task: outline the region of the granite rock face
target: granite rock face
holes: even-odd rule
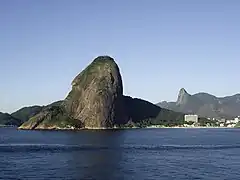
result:
[[[112,58],[108,56],[99,56],[83,71],[78,75],[75,78],[72,82],[72,89],[65,100],[64,105],[67,111],[73,118],[81,121],[85,125],[83,126],[91,128],[112,127],[116,123],[124,121],[125,117],[124,107],[123,102],[123,90],[122,79],[119,70],[118,66]]]
[[[42,111],[21,126],[20,129],[44,129],[69,128],[110,128],[117,124],[123,123],[127,121],[127,116],[124,109],[123,91],[122,78],[118,67],[113,58],[106,56],[99,56],[85,69],[78,75],[75,78],[72,82],[72,89],[64,101],[58,106],[47,108]]]
[[[181,88],[179,92],[176,104],[177,105],[185,104],[188,100],[190,98],[190,94],[188,94],[186,90],[183,88]]]

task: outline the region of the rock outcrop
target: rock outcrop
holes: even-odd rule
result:
[[[123,93],[123,88],[121,75],[118,67],[113,58],[106,56],[99,56],[85,69],[78,75],[75,78],[72,82],[72,90],[61,104],[60,106],[53,108],[48,108],[38,114],[22,125],[19,129],[42,129],[46,128],[48,129],[68,127],[77,128],[83,127],[88,128],[107,128],[112,127],[116,124],[120,124],[127,121],[124,108]],[[58,124],[60,120],[62,123]],[[73,121],[75,123],[69,123]]]
[[[92,127],[98,128],[103,127],[112,127],[116,123],[120,123],[126,119],[123,102],[123,88],[121,75],[118,67],[112,57],[106,56],[99,56],[82,72],[72,81],[72,89],[65,100],[64,105],[68,113],[75,119],[81,120],[85,127],[93,128]]]
[[[188,94],[186,90],[183,88],[181,88],[179,92],[177,100],[176,105],[180,105],[185,104],[188,100],[190,96],[190,94]]]

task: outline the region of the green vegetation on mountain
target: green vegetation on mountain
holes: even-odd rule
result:
[[[219,126],[218,125],[218,124],[216,120],[210,120],[206,118],[202,118],[202,117],[198,119],[199,125],[202,126],[208,126],[206,125],[213,127]]]
[[[70,117],[61,106],[52,106],[47,108],[46,108],[35,116],[31,118],[21,126],[20,125],[20,129],[24,129],[24,127],[29,127],[29,129],[62,129],[66,128],[71,129],[72,127],[76,128],[80,128],[83,126],[82,125],[81,121],[76,120]]]
[[[240,128],[240,122],[238,122],[235,127]]]
[[[19,126],[20,124],[19,119],[15,118],[9,114],[7,113],[1,113],[0,111],[0,125],[13,126]]]
[[[157,117],[156,118],[155,120],[154,118],[153,124],[156,125],[161,124],[159,125],[171,126],[175,126],[184,124],[184,114],[172,111],[167,109],[161,108],[161,110]]]
[[[129,115],[129,119],[137,126],[140,127],[144,127],[154,125],[161,125],[170,126],[179,125],[183,124],[184,120],[184,115],[181,113],[176,112],[169,110],[161,108],[147,101],[140,99],[134,98],[128,97],[130,96],[125,96],[125,106],[127,110],[127,114]]]
[[[17,119],[19,120],[19,125],[28,120],[32,117],[39,113],[42,109],[44,107],[40,106],[33,106],[29,107],[26,107],[22,108],[19,110],[11,114],[11,116],[12,116]]]
[[[53,102],[53,103],[46,106],[34,106],[24,107],[11,114],[5,113],[0,113],[0,125],[6,125],[19,126],[30,119],[32,117],[33,117],[39,113],[43,110],[50,107],[54,106],[58,106],[61,105],[62,101],[56,101],[58,102]]]
[[[124,102],[126,111],[126,113],[128,116],[127,120],[128,119],[134,122],[134,123],[139,122],[143,120],[149,119],[153,119],[157,117],[161,110],[159,107],[147,101],[141,99],[135,98],[133,98],[129,96],[125,96],[124,98]]]

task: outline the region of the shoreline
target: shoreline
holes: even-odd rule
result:
[[[235,127],[220,127],[210,126],[206,127],[208,126],[203,126],[189,127],[181,127],[175,126],[177,127],[145,127],[148,128],[153,128],[151,129],[158,128],[171,128],[176,129],[181,128],[192,129],[203,128],[207,128],[205,129],[210,128],[220,128],[218,129],[223,128],[237,128]]]
[[[120,130],[137,129],[225,129],[238,128],[236,127],[225,127],[205,126],[187,127],[175,126],[171,127],[161,126],[156,126],[138,127],[125,127],[119,128],[121,127],[105,128],[93,128],[89,127],[81,128],[72,128],[74,127],[68,128],[56,128],[58,127],[50,128],[42,128],[32,129],[22,128],[14,126],[0,126],[1,127],[16,127],[17,130],[28,130],[45,131],[43,130],[50,131],[74,131],[91,130]]]

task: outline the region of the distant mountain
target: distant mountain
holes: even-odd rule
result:
[[[50,107],[57,106],[58,106],[63,102],[61,101],[57,101],[45,106],[34,106],[24,107],[11,114],[5,113],[1,113],[0,111],[0,125],[8,125],[19,126],[23,123],[28,120],[32,117],[39,113],[41,111]]]
[[[1,113],[0,111],[0,125],[7,125],[16,126],[21,125],[19,123],[19,119],[14,118],[14,117],[7,113]]]
[[[191,95],[183,88],[179,91],[178,97],[176,102],[168,102],[164,101],[157,104],[158,106],[175,111],[185,113],[193,113],[203,117],[218,118],[232,118],[240,115],[240,94],[232,95],[234,96],[221,97],[217,97],[213,95],[207,93],[203,93],[203,92]]]
[[[26,107],[22,108],[15,112],[11,114],[11,116],[17,119],[19,119],[19,124],[21,124],[29,119],[34,116],[42,110],[43,106],[33,106],[29,107]]]

